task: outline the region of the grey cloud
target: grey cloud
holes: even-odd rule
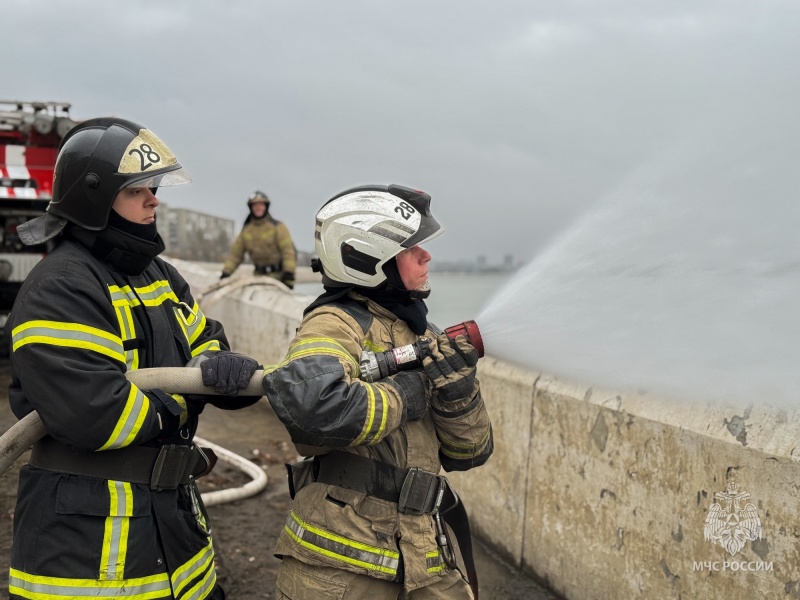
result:
[[[54,99],[72,102],[75,118],[114,114],[141,121],[165,139],[195,178],[193,185],[164,192],[164,201],[242,220],[246,195],[258,187],[275,198],[274,213],[295,231],[299,248],[311,249],[313,214],[326,198],[348,186],[373,181],[392,181],[423,187],[433,194],[435,211],[448,233],[431,244],[437,258],[472,257],[481,252],[496,260],[508,252],[527,260],[636,171],[686,147],[720,153],[714,142],[721,134],[742,144],[786,143],[798,130],[798,7],[789,2],[527,2],[497,1],[373,3],[364,1],[228,2],[197,1],[117,3],[83,0],[55,3],[7,0],[5,10],[16,23],[36,23],[36,36],[27,25],[8,29],[3,42],[16,58],[4,63],[5,93],[24,99]]]

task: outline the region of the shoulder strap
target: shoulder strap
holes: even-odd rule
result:
[[[374,315],[367,309],[366,305],[351,299],[344,299],[335,301],[325,304],[329,306],[333,306],[342,310],[351,316],[361,327],[365,335],[368,332],[374,319]]]
[[[346,287],[332,293],[327,291],[316,299],[304,309],[304,316],[320,306],[332,306],[344,311],[354,319],[361,327],[365,335],[368,332],[372,324],[374,317],[365,304],[357,301],[347,296],[352,288]]]

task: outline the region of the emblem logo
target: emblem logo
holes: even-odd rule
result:
[[[762,537],[762,526],[755,505],[749,501],[751,497],[749,493],[739,490],[739,485],[734,482],[729,482],[725,491],[715,493],[714,497],[716,501],[709,508],[704,527],[704,539],[720,545],[732,556],[736,555],[744,546],[747,541],[754,541]]]

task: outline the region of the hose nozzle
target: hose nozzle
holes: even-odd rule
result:
[[[360,363],[360,379],[369,382],[374,382],[403,370],[409,370],[421,366],[426,344],[420,341],[411,344],[391,349],[384,352],[362,351]],[[484,347],[482,339],[477,323],[473,319],[447,328],[443,331],[452,341],[459,335],[465,335],[470,343],[477,349],[479,358],[484,357]]]
[[[474,320],[469,320],[447,328],[443,331],[453,342],[458,335],[465,335],[470,343],[477,349],[479,358],[484,357],[484,347],[481,334],[477,324]]]

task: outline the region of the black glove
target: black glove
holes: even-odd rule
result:
[[[398,390],[403,400],[405,409],[405,421],[411,421],[419,419],[423,417],[427,409],[428,401],[430,394],[430,386],[427,375],[419,369],[407,371],[402,371],[385,379]]]
[[[240,390],[247,388],[253,375],[259,366],[257,361],[245,355],[227,351],[219,351],[200,364],[203,384],[214,389],[219,395],[236,396]]]
[[[293,289],[295,284],[295,277],[294,273],[283,271],[279,280],[283,283],[290,289]]]
[[[223,271],[220,276],[220,280],[230,277],[230,273],[225,272]]]
[[[470,397],[475,387],[476,367],[479,358],[477,349],[470,344],[465,335],[459,335],[453,342],[446,334],[442,334],[436,339],[436,343],[429,345],[428,354],[423,360],[423,367],[433,385],[439,401],[446,403]]]

